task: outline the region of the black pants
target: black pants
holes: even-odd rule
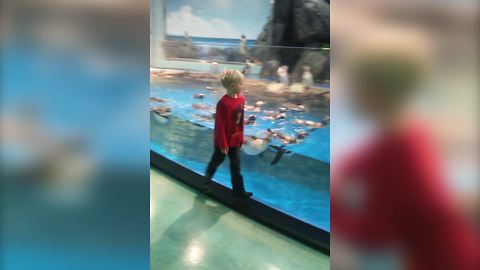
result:
[[[230,164],[231,180],[234,193],[241,193],[245,192],[244,187],[243,177],[240,173],[240,147],[233,147],[228,149],[228,155],[230,160]],[[215,146],[215,150],[210,161],[206,171],[206,178],[211,179],[215,173],[217,169],[222,163],[225,159],[226,155],[222,152],[220,148],[216,147]]]

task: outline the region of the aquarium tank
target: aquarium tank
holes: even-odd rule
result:
[[[150,119],[150,142],[152,151],[203,176],[214,150],[213,140],[215,120],[215,110],[218,100],[227,93],[220,83],[220,74],[225,70],[236,69],[244,74],[243,93],[246,102],[244,110],[245,142],[241,150],[241,168],[246,190],[253,192],[253,199],[325,231],[330,231],[330,98],[329,70],[330,56],[328,41],[311,43],[300,41],[287,43],[279,41],[278,36],[271,28],[275,21],[270,14],[276,9],[272,2],[262,0],[262,10],[245,16],[253,16],[251,20],[238,20],[252,24],[236,26],[245,28],[233,35],[226,30],[205,33],[192,26],[192,22],[206,25],[212,22],[213,18],[202,17],[203,11],[200,7],[189,6],[180,1],[153,1],[151,7],[154,11],[151,18]],[[228,157],[219,168],[212,179],[216,182],[231,189]],[[217,20],[219,28],[235,24],[235,17],[231,22],[222,25],[221,19]]]

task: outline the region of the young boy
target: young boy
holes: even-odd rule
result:
[[[380,262],[384,269],[405,269],[409,270],[430,269],[480,269],[478,232],[458,207],[452,186],[447,184],[441,162],[428,128],[416,118],[412,118],[410,102],[414,101],[422,79],[427,75],[428,60],[421,48],[422,41],[407,35],[385,36],[373,35],[368,44],[359,44],[354,55],[350,57],[344,76],[347,80],[354,112],[369,120],[369,125],[376,127],[376,135],[358,150],[342,161],[335,163],[331,181],[331,224],[335,235],[334,246],[344,251],[352,257],[334,263],[344,269],[356,268],[365,269]]]
[[[211,192],[211,179],[219,165],[224,161],[227,154],[230,160],[230,168],[233,194],[238,197],[248,197],[252,196],[252,192],[246,192],[244,188],[243,178],[240,172],[240,149],[244,140],[243,134],[244,126],[244,107],[245,99],[240,93],[243,82],[243,75],[238,70],[227,70],[222,73],[221,82],[227,92],[220,100],[217,104],[215,119],[214,144],[215,149],[210,162],[206,170],[206,180],[204,186],[206,193]]]

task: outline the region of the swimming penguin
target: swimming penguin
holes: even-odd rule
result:
[[[300,131],[302,132],[298,132],[296,135],[297,138],[301,140],[307,137],[308,135],[309,137],[309,133],[304,131]]]
[[[292,123],[306,126],[312,128],[320,128],[325,126],[322,120],[322,123],[308,120],[296,119],[295,118],[292,122]]]
[[[279,133],[281,132],[274,131],[271,129],[267,129],[271,137],[275,137],[281,140],[285,144],[294,144],[298,143],[298,141],[296,137],[288,136],[290,135]]]
[[[150,97],[150,100],[154,102],[164,103],[167,101],[161,98],[155,97],[154,97]]]
[[[206,110],[210,108],[211,107],[207,104],[193,103],[192,106],[192,108],[202,110]]]
[[[286,106],[287,110],[299,112],[305,112],[306,109],[304,105],[299,105],[291,103],[287,103],[286,105],[285,103],[285,108]]]
[[[203,99],[205,95],[201,93],[197,93],[193,95],[193,98],[198,99]]]
[[[258,101],[254,104],[258,107],[260,107],[264,105],[266,103],[263,101]]]
[[[291,108],[292,111],[300,112],[304,112],[305,110],[305,106],[303,105],[299,105],[299,106]]]
[[[248,125],[254,124],[256,120],[256,116],[254,115],[249,115],[247,120],[245,124]]]
[[[151,106],[151,111],[152,111],[164,114],[167,113],[171,112],[171,108],[169,107],[157,106],[153,106],[152,108]]]
[[[279,113],[276,117],[277,121],[279,119],[286,119],[286,114],[284,113]]]
[[[275,111],[271,110],[264,110],[263,113],[269,116],[275,115],[277,113]]]
[[[205,89],[211,92],[214,92],[215,93],[219,91],[215,88],[208,86],[206,86]]]
[[[284,113],[277,113],[279,114],[274,114],[270,116],[267,116],[261,118],[264,120],[272,121],[277,120],[286,119],[286,114]]]
[[[325,116],[321,121],[321,124],[324,126],[328,125],[330,122],[330,118],[329,116]]]
[[[250,105],[245,105],[244,108],[245,111],[252,112],[259,112],[262,110],[259,107]]]
[[[284,154],[288,154],[293,153],[290,151],[285,149],[285,145],[279,146],[270,145],[270,147],[274,149],[276,151],[276,155],[275,157],[270,164],[273,165],[277,164],[280,161]]]

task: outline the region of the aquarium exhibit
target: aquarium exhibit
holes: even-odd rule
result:
[[[329,4],[323,1],[242,1],[243,8],[234,7],[240,3],[222,6],[222,1],[214,1],[217,5],[204,5],[194,1],[151,1],[150,134],[151,153],[203,177],[214,149],[214,134],[217,102],[227,93],[221,82],[221,75],[227,70],[239,70],[244,77],[241,94],[245,99],[243,119],[244,127],[244,142],[240,149],[241,168],[245,189],[253,193],[251,199],[300,223],[308,225],[314,235],[330,236],[330,102]],[[219,167],[212,180],[228,189],[232,188],[228,157]],[[293,227],[288,234],[296,235]]]

